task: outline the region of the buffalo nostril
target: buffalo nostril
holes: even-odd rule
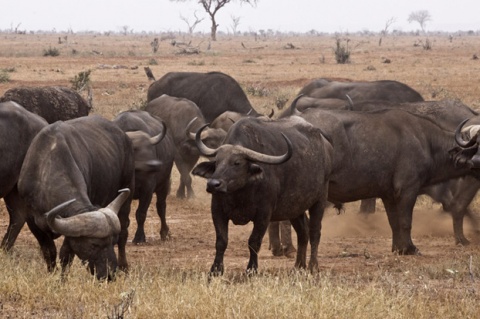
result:
[[[214,191],[218,189],[222,186],[222,182],[220,180],[216,179],[209,179],[207,183],[207,191],[209,192]]]

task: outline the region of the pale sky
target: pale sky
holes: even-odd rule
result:
[[[412,11],[426,10],[430,13],[432,20],[426,23],[426,31],[480,31],[480,0],[474,0],[303,0],[259,0],[256,8],[234,0],[219,11],[216,16],[219,31],[230,32],[232,25],[232,16],[240,18],[237,31],[256,31],[263,30],[305,32],[312,30],[323,32],[351,32],[367,30],[377,32],[381,31],[389,19],[394,18],[396,22],[391,25],[389,30],[414,31],[420,29],[418,22],[408,23],[408,16]],[[188,31],[187,23],[181,20],[180,16],[185,17],[191,24],[194,20],[194,13],[205,18],[194,31],[210,32],[210,20],[203,8],[196,0],[187,1],[180,3],[167,0],[33,0],[0,0],[0,30],[8,30],[20,24],[19,30],[34,31],[66,31],[70,29],[74,32],[89,31],[121,31],[124,25],[135,32],[148,31],[160,32],[173,31]]]

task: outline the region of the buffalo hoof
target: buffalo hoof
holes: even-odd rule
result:
[[[280,257],[278,256],[283,256],[284,254],[283,249],[280,247],[272,247],[271,251],[273,256]]]
[[[400,255],[416,255],[420,256],[421,254],[419,250],[414,245],[410,245],[410,246],[403,248],[393,248],[392,251]]]
[[[467,246],[470,244],[470,241],[463,236],[456,237],[456,241],[455,239],[456,245]]]
[[[212,277],[222,276],[224,272],[224,268],[223,264],[213,264],[209,273],[209,276]]]
[[[292,259],[296,257],[296,253],[297,251],[293,245],[290,245],[286,247],[283,252],[286,257]]]
[[[166,241],[170,240],[171,237],[169,231],[165,232],[160,232],[161,241]]]
[[[139,244],[146,243],[146,238],[144,234],[142,235],[137,235],[137,233],[134,237],[133,241],[131,242],[134,244]]]

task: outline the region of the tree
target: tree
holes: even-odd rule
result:
[[[205,19],[197,17],[197,15],[196,10],[194,13],[195,21],[192,23],[185,17],[181,15],[180,16],[181,20],[182,20],[187,23],[188,27],[188,31],[190,35],[192,35],[194,31],[194,30],[199,23]]]
[[[427,21],[431,21],[431,17],[430,13],[426,10],[418,10],[420,11],[415,11],[410,13],[408,20],[409,23],[414,22],[418,22],[421,28],[422,32],[425,32],[426,23]]]
[[[211,26],[211,40],[216,42],[216,37],[218,25],[216,21],[216,15],[221,8],[225,7],[225,5],[235,0],[198,0],[198,3],[203,7],[205,11],[210,17],[212,25]],[[243,3],[247,3],[253,6],[257,3],[258,0],[237,0]],[[176,2],[184,2],[190,0],[169,0]]]
[[[382,38],[387,36],[388,32],[388,30],[392,24],[396,22],[396,18],[394,17],[392,17],[386,21],[384,29],[381,32],[381,36],[379,40],[379,46],[381,46],[382,40]]]
[[[231,23],[231,27],[234,37],[237,33],[237,30],[240,23],[240,17],[239,17],[232,15],[231,14],[232,25]]]

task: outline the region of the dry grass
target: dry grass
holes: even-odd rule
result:
[[[172,240],[160,242],[158,218],[152,204],[146,224],[147,244],[139,246],[128,243],[127,252],[131,268],[128,275],[121,273],[114,283],[97,282],[77,259],[64,282],[58,273],[48,274],[38,251],[38,244],[27,229],[22,230],[12,254],[0,254],[0,318],[253,318],[477,318],[480,295],[480,247],[472,229],[467,225],[466,235],[475,242],[467,247],[454,247],[450,217],[438,213],[438,205],[425,198],[419,200],[414,214],[413,239],[422,252],[423,256],[395,256],[390,253],[391,236],[385,214],[380,212],[365,219],[356,215],[358,203],[348,204],[346,214],[338,215],[333,211],[327,211],[319,252],[320,274],[310,274],[292,271],[293,261],[283,257],[271,257],[267,237],[259,254],[260,274],[251,278],[244,275],[248,254],[246,244],[251,226],[231,226],[229,246],[225,256],[226,274],[221,278],[208,279],[207,272],[213,260],[215,235],[209,212],[209,195],[204,190],[205,180],[194,178],[197,199],[183,202],[170,195],[167,201],[167,217],[172,233]],[[334,77],[361,80],[393,79],[404,82],[416,89],[427,99],[458,98],[475,109],[479,108],[480,61],[471,59],[480,46],[480,37],[455,37],[451,43],[448,36],[431,38],[432,51],[414,47],[416,37],[386,37],[378,47],[378,37],[351,37],[351,64],[336,64],[334,53],[335,37],[283,37],[256,41],[249,37],[221,38],[207,50],[207,39],[193,38],[191,43],[202,52],[197,55],[180,55],[168,41],[161,41],[159,51],[153,55],[150,45],[153,36],[68,35],[67,43],[57,44],[59,35],[26,35],[0,34],[0,70],[8,70],[9,82],[0,82],[0,93],[19,85],[67,85],[80,72],[90,70],[95,112],[111,119],[119,112],[141,104],[145,100],[148,83],[142,67],[149,65],[157,78],[169,71],[220,71],[230,74],[239,81],[257,110],[269,114],[272,107],[278,115],[277,102],[292,98],[307,81],[319,77]],[[0,234],[6,230],[8,216],[2,203],[0,207]],[[43,57],[43,51],[51,47],[59,49],[59,57]],[[136,229],[133,206],[130,234]],[[172,189],[178,186],[178,174],[175,170]],[[288,50],[283,47],[290,42],[298,49]],[[382,63],[387,57],[392,63]],[[472,207],[478,210],[478,201]],[[190,41],[179,37],[178,41]]]

